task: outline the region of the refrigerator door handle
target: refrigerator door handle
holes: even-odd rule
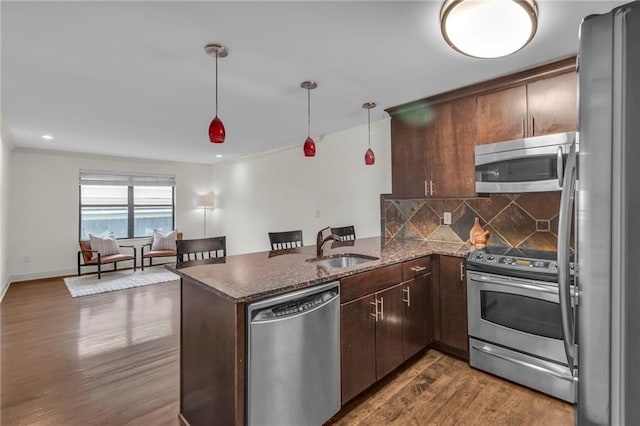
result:
[[[563,186],[564,170],[564,154],[562,146],[560,146],[559,148],[558,146],[557,157],[557,166],[558,184],[561,188]]]
[[[558,232],[558,275],[559,297],[561,312],[563,336],[565,351],[567,358],[569,370],[574,374],[575,361],[575,348],[574,344],[575,340],[574,332],[575,330],[571,299],[569,263],[569,256],[571,221],[576,177],[576,147],[574,142],[571,147],[565,168],[560,205]]]

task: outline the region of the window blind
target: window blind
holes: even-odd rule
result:
[[[100,171],[80,170],[79,177],[79,185],[111,185],[134,186],[175,186],[175,175],[148,174],[127,173],[117,172],[119,173]]]

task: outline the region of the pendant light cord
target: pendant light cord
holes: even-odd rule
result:
[[[370,130],[370,109],[367,109],[368,113],[368,147],[370,148],[371,133]]]
[[[308,137],[310,137],[310,88],[307,88],[308,96]]]
[[[215,99],[215,115],[217,118],[218,114],[218,52],[216,52],[215,71]]]

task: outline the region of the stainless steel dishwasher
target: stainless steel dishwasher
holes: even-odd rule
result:
[[[248,310],[247,421],[249,426],[284,426],[321,425],[340,410],[340,327],[339,282],[332,282],[253,303],[248,306]]]

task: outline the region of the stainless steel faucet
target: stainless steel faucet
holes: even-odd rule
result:
[[[338,241],[337,237],[331,232],[327,237],[323,237],[324,231],[331,230],[331,227],[326,227],[318,231],[317,235],[316,244],[316,257],[321,258],[323,254],[323,247],[326,242],[331,240]]]

